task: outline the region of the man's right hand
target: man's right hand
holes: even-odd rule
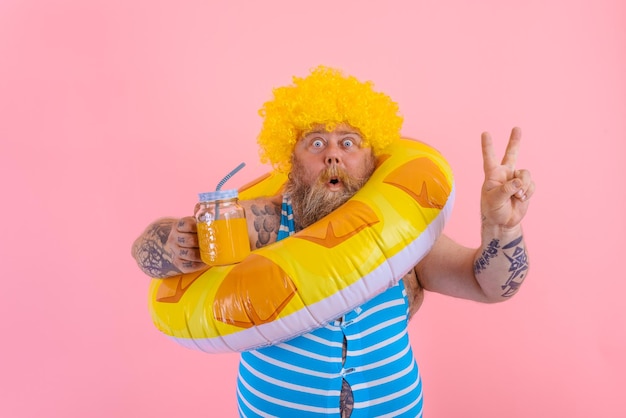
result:
[[[201,261],[196,226],[195,217],[185,217],[180,219],[168,218],[160,219],[149,225],[146,229],[135,241],[132,248],[132,254],[142,271],[153,278],[164,278],[200,270],[208,267]]]

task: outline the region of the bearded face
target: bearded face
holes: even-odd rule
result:
[[[295,221],[298,230],[307,227],[335,210],[353,196],[367,181],[375,169],[375,158],[370,154],[364,158],[363,165],[358,173],[352,174],[335,164],[330,165],[321,171],[316,179],[311,177],[310,173],[305,170],[304,164],[294,157],[292,161],[292,169],[285,191],[291,195]],[[341,184],[342,188],[328,188],[329,184]]]

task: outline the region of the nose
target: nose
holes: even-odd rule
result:
[[[327,157],[326,159],[326,163],[328,166],[337,165],[339,164],[340,160],[338,157]]]
[[[332,143],[327,146],[325,154],[325,163],[327,166],[338,165],[340,164],[341,160],[340,152],[339,147],[335,144]]]

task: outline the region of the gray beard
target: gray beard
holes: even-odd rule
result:
[[[348,200],[364,185],[371,175],[375,167],[374,158],[367,166],[365,178],[354,178],[335,166],[324,170],[313,185],[308,185],[304,178],[304,173],[297,161],[293,161],[293,168],[284,192],[290,195],[295,219],[296,231],[307,227],[329,214]],[[335,191],[329,191],[325,186],[331,177],[339,177],[344,185],[343,190]]]

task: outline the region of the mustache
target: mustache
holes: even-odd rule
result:
[[[349,174],[343,169],[337,165],[332,165],[325,168],[319,175],[317,181],[318,185],[329,183],[333,180],[338,180],[344,185],[345,189],[349,191],[356,192],[363,184],[365,179],[358,178],[353,176]]]

